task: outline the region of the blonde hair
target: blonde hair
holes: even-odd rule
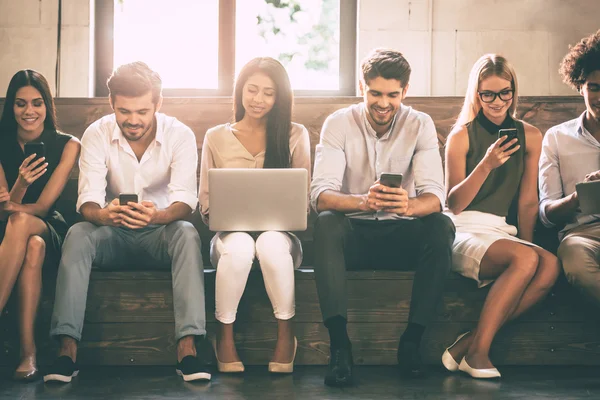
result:
[[[494,54],[486,54],[477,60],[470,72],[467,89],[463,106],[455,124],[453,125],[453,129],[459,128],[474,120],[482,107],[478,93],[479,89],[479,84],[484,80],[492,76],[496,76],[510,81],[514,93],[512,103],[507,113],[515,119],[518,100],[518,84],[516,74],[512,66],[504,57]]]

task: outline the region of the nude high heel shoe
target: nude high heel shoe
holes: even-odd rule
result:
[[[495,368],[484,369],[480,369],[472,368],[467,362],[464,356],[459,366],[460,370],[470,375],[471,377],[479,379],[489,379],[500,378],[501,376],[500,372]]]
[[[452,356],[449,351],[449,350],[465,336],[472,331],[468,331],[459,335],[456,339],[445,351],[442,356],[442,363],[447,370],[451,372],[455,372],[459,370],[459,364]]]
[[[243,362],[239,361],[229,362],[221,362],[218,356],[216,339],[212,341],[215,357],[217,361],[217,367],[219,372],[224,373],[240,373],[245,371],[245,367]]]
[[[268,367],[268,371],[272,373],[277,373],[281,374],[292,373],[294,366],[294,362],[297,350],[298,343],[296,337],[294,337],[294,354],[291,362],[287,363],[269,362]]]
[[[21,370],[16,370],[13,375],[13,380],[24,382],[31,382],[36,381],[41,376],[37,367],[35,356],[31,356],[26,358],[28,363],[28,368]],[[22,363],[25,360],[21,360]]]

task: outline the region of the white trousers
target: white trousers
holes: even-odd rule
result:
[[[216,306],[215,315],[216,319],[222,323],[229,324],[235,322],[238,305],[243,294],[254,259],[258,259],[266,290],[274,311],[275,318],[286,321],[295,315],[295,294],[294,271],[300,265],[302,258],[302,250],[300,240],[292,233],[269,231],[254,235],[244,232],[218,232],[211,242],[211,263],[216,268],[215,301]]]

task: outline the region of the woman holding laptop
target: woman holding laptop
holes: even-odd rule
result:
[[[310,145],[308,132],[304,126],[291,122],[293,95],[289,79],[284,67],[275,59],[266,57],[252,59],[241,70],[235,84],[234,95],[234,123],[228,123],[211,128],[205,135],[202,152],[199,198],[203,221],[208,224],[209,214],[209,192],[208,171],[213,168],[304,168],[309,172],[306,184],[310,186]],[[236,351],[233,328],[239,302],[242,296],[253,262],[257,259],[264,278],[265,286],[278,322],[278,337],[273,356],[269,365],[269,371],[275,373],[289,373],[293,371],[293,362],[296,354],[297,342],[293,332],[292,319],[295,314],[294,270],[301,264],[302,250],[300,241],[293,233],[269,231],[265,232],[218,232],[211,242],[211,261],[216,268],[215,315],[219,323],[215,347],[219,372],[244,372],[244,366]]]
[[[542,136],[538,129],[516,118],[518,91],[517,77],[511,65],[501,55],[489,54],[480,58],[471,69],[466,96],[462,110],[446,144],[446,162],[445,167],[448,213],[456,227],[456,236],[453,246],[453,270],[476,281],[480,288],[495,281],[488,294],[477,325],[473,330],[459,336],[443,355],[442,362],[449,371],[461,370],[475,378],[499,378],[500,374],[489,359],[490,346],[498,330],[508,321],[516,318],[544,298],[553,285],[559,273],[559,265],[555,256],[531,243],[538,214],[537,178]],[[511,225],[505,220],[514,201],[517,208],[517,226]]]

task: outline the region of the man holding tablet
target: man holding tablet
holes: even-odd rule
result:
[[[55,302],[51,323],[51,336],[60,341],[59,356],[44,377],[45,381],[69,382],[79,372],[76,362],[78,342],[81,340],[89,281],[93,263],[98,268],[144,265],[161,266],[172,271],[175,330],[177,345],[177,372],[185,380],[209,380],[211,375],[202,361],[196,357],[195,338],[205,335],[205,315],[203,269],[199,234],[191,223],[184,221],[197,206],[197,188],[196,184],[197,152],[195,137],[191,129],[176,119],[158,112],[162,104],[161,78],[144,63],[136,62],[118,67],[108,81],[110,105],[115,112],[91,124],[83,135],[80,161],[79,192],[77,207],[85,221],[74,225],[67,234],[58,273]]]
[[[591,199],[579,197],[590,195],[592,187],[600,183],[600,121],[600,30],[594,34],[583,39],[571,49],[562,62],[560,71],[564,81],[577,90],[584,97],[586,109],[580,117],[551,128],[544,137],[541,156],[539,161],[540,217],[544,225],[563,227],[558,236],[561,241],[557,254],[561,261],[568,280],[585,294],[600,304],[600,215],[589,213],[595,210],[588,208]],[[576,190],[576,186],[582,182],[586,190]],[[600,202],[600,197],[596,197],[596,202]]]
[[[376,50],[362,62],[360,88],[365,101],[334,113],[325,120],[315,155],[314,177],[311,187],[311,205],[319,213],[314,229],[315,257],[314,268],[321,309],[325,324],[329,331],[331,357],[325,384],[333,386],[345,386],[353,384],[351,344],[347,333],[346,270],[378,267],[390,269],[416,269],[407,328],[400,339],[398,350],[398,361],[403,373],[413,377],[421,374],[419,346],[423,332],[436,311],[451,264],[451,250],[455,234],[454,224],[441,211],[445,201],[442,166],[435,126],[430,116],[402,104],[407,92],[411,68],[401,53],[391,50]]]

